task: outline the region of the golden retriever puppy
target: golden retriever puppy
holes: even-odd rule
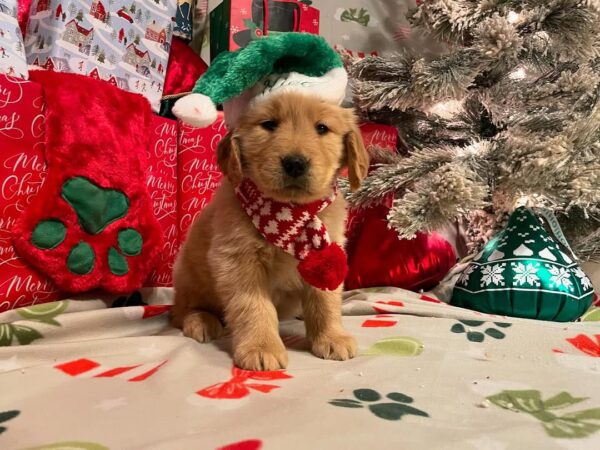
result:
[[[217,150],[218,163],[225,177],[210,203],[193,224],[177,259],[174,272],[175,304],[172,313],[172,325],[183,329],[184,335],[203,343],[221,337],[226,327],[232,336],[233,360],[238,367],[249,370],[273,370],[285,368],[287,364],[287,353],[278,331],[278,318],[287,318],[302,311],[308,340],[313,354],[324,359],[345,360],[355,356],[357,348],[354,338],[343,329],[341,321],[341,285],[334,291],[320,290],[306,283],[298,273],[298,260],[266,240],[258,231],[236,195],[235,189],[244,179],[252,181],[264,197],[277,201],[304,204],[331,196],[336,178],[346,166],[351,186],[356,189],[367,174],[368,158],[352,111],[323,102],[317,98],[295,93],[280,93],[253,105],[244,113],[235,129],[230,130],[220,143]],[[346,205],[342,195],[338,194],[329,206],[317,214],[325,226],[331,240],[343,247],[345,239]]]

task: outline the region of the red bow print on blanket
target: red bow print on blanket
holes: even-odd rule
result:
[[[167,361],[138,364],[130,366],[126,366],[114,367],[106,366],[96,361],[85,358],[74,360],[59,364],[53,367],[72,377],[87,378],[119,378],[131,382],[144,381],[156,373]]]
[[[170,311],[172,305],[143,305],[143,312],[142,319],[146,319],[160,315],[164,314]]]
[[[383,306],[372,306],[375,312],[382,314],[393,312],[398,312],[398,308],[404,307],[404,303],[400,301],[388,301],[380,300],[375,302],[377,304]]]
[[[394,318],[390,315],[382,314],[375,315],[375,319],[368,319],[363,322],[361,326],[365,328],[373,328],[392,327],[398,323],[398,320]]]
[[[583,334],[581,334],[571,338],[566,339],[568,342],[582,352],[592,357],[600,357],[600,334],[592,336],[588,336]]]
[[[218,448],[217,450],[260,450],[262,447],[262,441],[257,439],[250,439],[252,440],[247,440],[234,443],[235,444],[230,444],[223,447]]]
[[[197,392],[198,395],[209,398],[216,399],[239,399],[248,396],[252,389],[264,393],[268,393],[274,389],[281,387],[273,384],[247,382],[250,380],[265,381],[279,380],[292,378],[292,376],[282,371],[246,371],[233,366],[232,373],[232,378],[228,381],[210,386]]]

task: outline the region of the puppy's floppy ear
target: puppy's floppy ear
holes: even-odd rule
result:
[[[344,137],[344,142],[346,154],[346,158],[348,169],[348,175],[352,192],[357,190],[360,186],[363,179],[367,177],[369,166],[369,156],[364,146],[361,134],[356,122],[356,119],[352,111],[348,110],[347,119],[350,131],[347,132]]]
[[[240,151],[236,136],[230,131],[222,139],[218,144],[217,149],[217,162],[222,172],[229,180],[231,184],[235,187],[241,183],[242,179],[242,171]]]

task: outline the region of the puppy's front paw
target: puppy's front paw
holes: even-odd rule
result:
[[[207,312],[200,311],[190,313],[184,318],[182,327],[184,335],[192,338],[199,342],[204,343],[209,342],[214,339],[218,339],[223,335],[224,331],[223,327],[219,319],[215,316]]]
[[[350,335],[343,332],[323,334],[314,339],[312,343],[312,353],[315,355],[324,359],[344,361],[355,357],[357,353],[357,344],[354,338]]]
[[[272,371],[286,368],[288,361],[287,351],[281,342],[281,345],[267,345],[251,347],[246,345],[241,348],[235,350],[234,355],[234,361],[237,367],[247,370],[258,371]]]

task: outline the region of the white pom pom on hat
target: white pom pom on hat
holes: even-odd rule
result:
[[[189,125],[200,128],[205,127],[216,121],[218,115],[216,106],[215,105],[210,98],[205,95],[196,93],[192,93],[179,99],[173,106],[172,111],[175,116]]]

